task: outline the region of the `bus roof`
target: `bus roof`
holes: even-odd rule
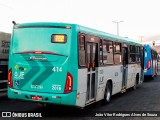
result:
[[[80,30],[85,33],[88,33],[93,34],[97,36],[99,36],[103,38],[110,39],[110,40],[124,42],[133,44],[141,46],[143,46],[141,43],[128,38],[122,37],[108,33],[97,30],[90,28],[82,26],[79,25]]]
[[[28,27],[26,28],[33,27],[58,27],[62,28],[73,27],[77,27],[79,31],[85,33],[92,34],[96,36],[99,36],[103,38],[110,39],[110,40],[124,42],[134,44],[140,46],[144,46],[141,43],[128,38],[122,37],[115,35],[104,32],[94,29],[87,27],[82,26],[77,24],[66,23],[62,23],[48,22],[31,22],[33,23],[28,23],[16,24],[14,27],[15,29],[20,28],[24,28]]]
[[[152,50],[157,52],[157,50],[152,46],[148,44],[144,44],[145,49],[146,48],[150,48]]]

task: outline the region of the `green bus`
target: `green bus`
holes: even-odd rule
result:
[[[135,88],[143,82],[143,45],[130,39],[117,36],[100,31],[75,24],[42,22],[35,23],[30,23],[14,24],[10,46],[8,76],[8,97],[12,99],[16,99],[30,101],[34,101],[44,104],[48,103],[66,105],[80,107],[82,108],[92,103],[102,100],[106,104],[110,102],[112,94],[113,95],[120,92],[125,92],[129,88]]]

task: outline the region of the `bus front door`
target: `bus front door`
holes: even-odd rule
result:
[[[87,43],[87,68],[88,66],[87,75],[87,93],[86,100],[86,104],[90,102],[95,100],[96,83],[96,75],[97,77],[96,73],[96,69],[98,62],[98,44],[96,43]]]
[[[122,58],[123,62],[122,60],[123,64],[122,71],[122,91],[120,92],[125,92],[126,90],[127,85],[127,81],[128,67],[128,48],[124,47],[122,49],[122,54],[123,60]]]

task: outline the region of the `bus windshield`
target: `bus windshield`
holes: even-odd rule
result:
[[[13,38],[13,53],[16,53],[30,51],[48,51],[57,53],[65,55],[68,55],[69,53],[69,44],[71,35],[70,34],[70,30],[63,29],[59,28],[58,30],[54,28],[37,28],[33,27],[35,28],[24,28],[14,29],[14,34],[12,40]]]

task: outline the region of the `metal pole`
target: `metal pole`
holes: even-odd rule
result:
[[[111,21],[115,23],[116,23],[117,27],[117,34],[119,37],[119,23],[121,22],[125,22],[123,21]]]
[[[119,37],[119,23],[117,21],[117,34]]]
[[[144,36],[139,36],[142,44],[143,41],[142,40]]]

